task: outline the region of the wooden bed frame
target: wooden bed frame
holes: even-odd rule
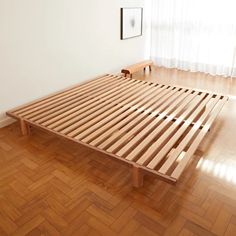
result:
[[[209,130],[213,122],[228,99],[227,96],[191,89],[132,79],[114,75],[105,75],[95,79],[30,103],[7,112],[8,115],[20,121],[22,135],[28,135],[31,127],[37,127],[107,154],[132,166],[132,176],[133,186],[138,187],[142,186],[144,174],[150,173],[170,183],[175,183],[179,178],[192,158],[200,143]]]

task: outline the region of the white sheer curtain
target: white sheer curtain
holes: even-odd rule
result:
[[[215,75],[236,76],[236,0],[152,0],[151,41],[151,57],[158,65],[167,67],[193,71],[199,71],[209,73]]]

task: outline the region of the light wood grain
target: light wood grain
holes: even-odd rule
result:
[[[141,70],[145,70],[143,71],[145,72],[147,66],[151,72],[152,69],[151,68],[153,65],[153,61],[151,60],[145,60],[147,61],[143,61],[127,67],[121,70],[121,74],[122,72],[125,76],[130,75],[131,78],[132,76],[132,74]]]

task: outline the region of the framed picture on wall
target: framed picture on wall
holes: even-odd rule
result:
[[[127,39],[140,36],[142,35],[143,16],[143,8],[139,7],[141,8],[121,8],[121,40]]]

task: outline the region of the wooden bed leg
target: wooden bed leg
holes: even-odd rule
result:
[[[152,68],[150,64],[149,67],[150,73],[152,70]]]
[[[28,124],[23,120],[20,120],[21,131],[23,136],[27,136],[30,135],[30,128]]]
[[[138,188],[143,186],[143,175],[142,171],[139,167],[135,166],[133,166],[132,169],[132,181],[133,187],[134,187]]]

